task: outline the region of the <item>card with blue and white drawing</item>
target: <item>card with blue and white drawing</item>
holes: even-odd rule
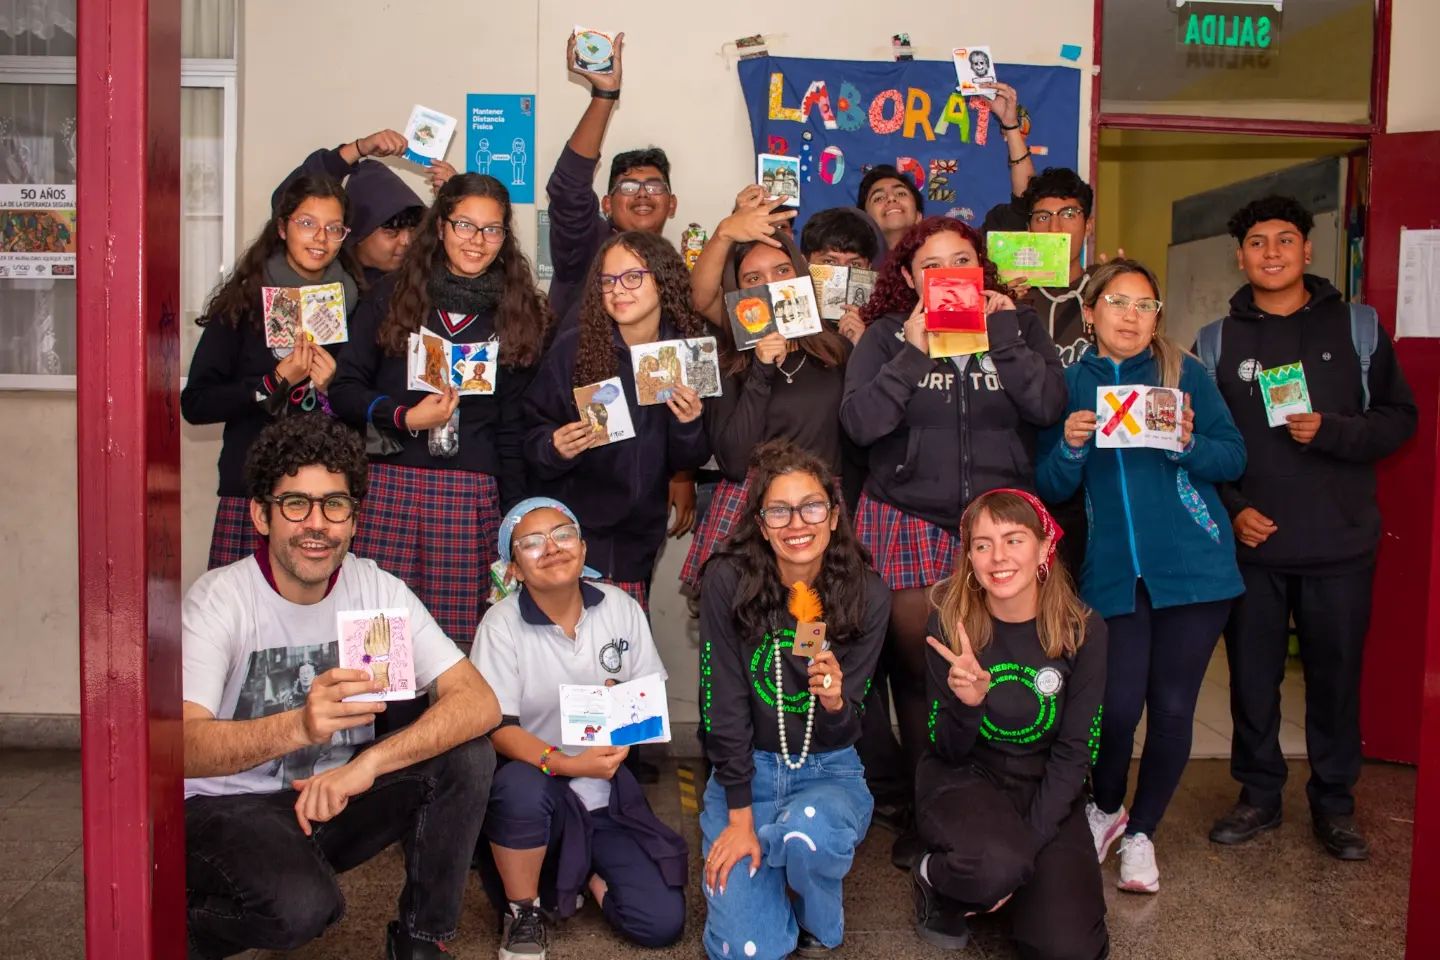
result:
[[[404,158],[422,166],[428,166],[434,160],[443,159],[457,126],[456,118],[419,105],[414,105],[405,130],[407,145]]]
[[[560,684],[561,742],[565,747],[618,746],[671,741],[671,734],[664,678],[658,672],[609,686]]]

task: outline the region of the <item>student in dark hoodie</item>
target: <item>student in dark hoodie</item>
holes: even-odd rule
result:
[[[983,241],[972,228],[956,220],[935,216],[916,225],[893,248],[863,314],[870,326],[849,361],[840,418],[851,439],[868,450],[869,470],[857,513],[857,533],[875,557],[876,567],[894,593],[888,647],[892,687],[909,771],[913,771],[925,744],[927,719],[924,692],[925,624],[930,611],[929,588],[950,574],[957,542],[955,533],[963,508],[978,495],[999,486],[1033,489],[1036,440],[1039,430],[1060,420],[1066,401],[1064,374],[1053,344],[1032,309],[1014,304],[985,255]],[[981,355],[931,359],[920,290],[926,268],[980,266],[984,272],[989,351]],[[908,866],[919,852],[913,835],[901,835],[892,856],[898,865]]]
[[[645,606],[656,559],[666,534],[666,489],[674,472],[698,469],[709,457],[702,421],[703,403],[693,389],[678,384],[665,404],[637,404],[630,347],[700,334],[704,325],[690,308],[688,276],[683,260],[667,240],[653,233],[631,231],[610,237],[595,257],[582,299],[579,326],[561,332],[546,354],[538,374],[525,397],[525,455],[538,492],[569,504],[587,533],[588,562],[610,582],[623,588]],[[619,376],[636,436],[610,443],[577,408],[574,390]]]
[[[513,231],[513,211],[506,188],[493,177],[467,173],[447,181],[422,220],[401,268],[379,284],[355,314],[345,355],[331,390],[335,413],[370,435],[371,490],[353,550],[410,584],[448,635],[463,644],[473,637],[494,556],[495,537],[504,505],[520,501],[525,492],[520,399],[538,363],[548,321],[545,306]],[[424,329],[457,344],[499,340],[493,394],[460,396],[453,388],[442,394],[410,390],[407,372],[408,337]]]
[[[924,215],[924,198],[912,180],[892,165],[882,164],[871,167],[863,176],[858,189],[856,206],[866,212],[879,226],[883,233],[887,247],[893,248],[910,229],[921,221]]]
[[[192,424],[225,424],[219,466],[218,503],[209,556],[209,569],[227,565],[254,553],[255,535],[249,520],[249,498],[244,477],[244,462],[252,442],[271,420],[297,410],[324,409],[341,345],[326,348],[303,339],[294,350],[268,347],[264,327],[263,288],[269,286],[293,287],[340,282],[344,286],[346,310],[352,317],[359,299],[358,264],[342,245],[348,234],[346,193],[338,182],[328,177],[305,174],[294,179],[277,195],[270,219],[236,265],[230,276],[216,289],[198,322],[203,329],[180,400],[182,416]]]
[[[1348,305],[1330,281],[1304,272],[1311,259],[1311,214],[1291,197],[1269,196],[1246,205],[1228,224],[1238,244],[1237,263],[1248,282],[1231,298],[1229,315],[1201,331],[1196,344],[1247,443],[1248,465],[1240,480],[1221,489],[1233,523],[1245,592],[1236,604],[1225,634],[1231,681],[1232,775],[1243,785],[1239,802],[1213,826],[1210,839],[1236,845],[1279,825],[1287,765],[1279,747],[1280,697],[1291,618],[1298,629],[1305,677],[1307,750],[1311,773],[1307,788],[1314,832],[1327,851],[1341,860],[1366,859],[1369,849],[1354,819],[1353,788],[1360,774],[1359,686],[1381,519],[1375,495],[1375,463],[1397,451],[1416,430],[1418,411],[1389,339],[1370,308]],[[1260,370],[1302,362],[1313,413],[1291,414],[1283,426],[1269,427],[1257,379]]]

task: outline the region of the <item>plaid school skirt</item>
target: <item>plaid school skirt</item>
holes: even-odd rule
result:
[[[221,496],[218,503],[208,558],[208,570],[228,565],[254,554],[259,541],[259,535],[252,522],[249,509],[250,498],[241,496]]]
[[[359,514],[358,529],[351,550],[357,556],[372,559],[383,569],[405,582],[424,604],[446,635],[466,650],[473,641],[488,591],[490,566],[496,556],[500,520],[497,482],[489,475],[468,471],[373,463],[369,467],[370,489]]]
[[[648,616],[649,612],[648,599],[648,583],[641,581],[621,581],[608,578],[602,578],[601,582],[614,586],[622,590],[632,597],[641,607]]]
[[[698,585],[703,566],[713,552],[728,536],[739,520],[745,508],[750,480],[748,474],[746,479],[739,483],[725,479],[720,480],[716,486],[702,522],[692,535],[692,542],[680,574],[680,581],[690,588]]]
[[[857,510],[856,534],[872,554],[874,566],[892,590],[929,587],[953,574],[955,554],[960,541],[956,534],[862,493]]]

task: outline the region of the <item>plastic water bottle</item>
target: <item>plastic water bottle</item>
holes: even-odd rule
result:
[[[459,450],[459,410],[458,406],[447,422],[443,425],[431,428],[428,432],[428,450],[431,455],[438,458],[451,458],[457,455]]]

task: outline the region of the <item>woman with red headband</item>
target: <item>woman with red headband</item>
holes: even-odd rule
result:
[[[1108,941],[1101,877],[1086,817],[1084,786],[1097,738],[1105,682],[1106,632],[1104,621],[1080,601],[1054,549],[1064,533],[1034,494],[1005,488],[982,495],[971,504],[960,521],[961,546],[953,575],[936,589],[938,610],[929,617],[926,662],[931,746],[917,774],[917,828],[927,851],[912,871],[917,932],[924,941],[944,949],[961,950],[968,940],[967,917],[1005,909],[1019,957],[1089,960],[1107,955]]]
[[[861,317],[869,326],[848,362],[839,419],[852,440],[867,450],[868,472],[856,515],[857,534],[872,554],[878,571],[894,593],[886,656],[908,772],[913,772],[926,745],[925,626],[932,607],[928,589],[951,573],[961,510],[981,493],[1001,487],[1034,488],[1035,450],[1039,431],[1062,418],[1067,395],[1058,352],[1034,310],[1016,305],[986,255],[983,239],[958,220],[934,216],[912,227],[891,251]],[[926,270],[944,267],[979,267],[983,272],[988,349],[978,354],[932,359],[921,291]],[[920,852],[912,831],[897,839],[891,860],[907,870]],[[874,747],[867,741],[865,760],[870,763]]]

